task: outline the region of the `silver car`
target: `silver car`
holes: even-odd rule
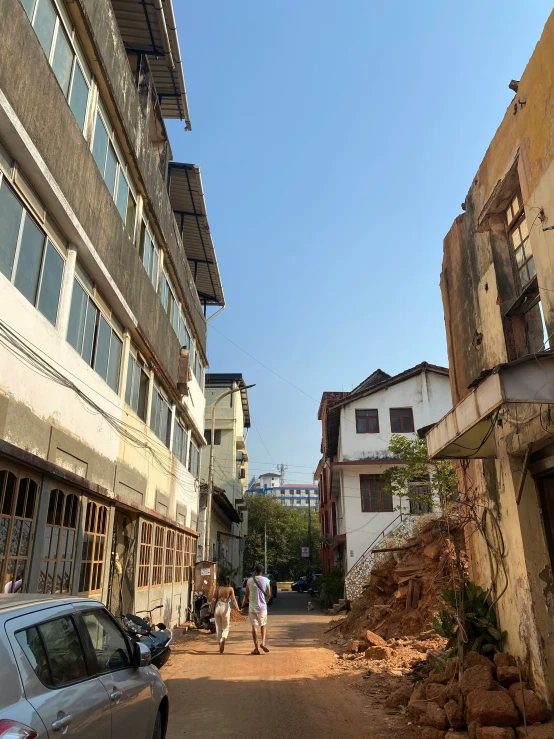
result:
[[[6,595],[0,594],[0,738],[43,739],[63,736],[67,739],[118,739],[127,736],[137,739],[163,739],[166,733],[168,714],[167,689],[157,669],[150,664],[150,653],[145,645],[138,644],[134,647],[111,614],[101,603],[86,598],[33,595]]]

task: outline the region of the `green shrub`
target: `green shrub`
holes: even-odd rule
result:
[[[502,651],[507,632],[499,632],[496,613],[491,602],[490,591],[485,591],[473,582],[469,581],[465,583],[464,612],[464,629],[466,637],[464,642],[470,650],[476,651],[484,655],[492,656],[493,653]],[[445,590],[441,593],[449,609],[440,610],[438,619],[434,619],[433,626],[438,634],[450,640],[457,645],[461,632],[460,626],[457,615],[457,609],[461,601],[462,591],[452,590]]]
[[[344,596],[344,571],[338,568],[334,568],[330,572],[323,574],[318,583],[320,594],[320,602],[323,607],[330,607]]]

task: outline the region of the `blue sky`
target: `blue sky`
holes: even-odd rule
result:
[[[198,4],[177,0],[175,4],[193,131],[185,134],[179,121],[168,125],[175,160],[200,164],[211,227],[228,307],[209,325],[208,346],[211,372],[242,372],[247,382],[256,384],[249,394],[253,424],[248,439],[252,474],[275,468],[272,462],[288,462],[287,481],[308,481],[319,457],[320,429],[316,414],[323,390],[349,390],[378,367],[392,374],[424,361],[446,365],[445,333],[439,286],[443,238],[458,213],[473,176],[512,96],[508,83],[520,77],[546,22],[552,4],[538,0],[523,5],[512,0],[458,3],[430,0],[421,3],[312,0],[206,0]],[[277,373],[304,392],[299,391],[272,373]],[[271,369],[264,368],[237,345]]]

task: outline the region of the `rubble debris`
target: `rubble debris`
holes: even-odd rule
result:
[[[421,734],[422,739],[444,739],[445,735],[445,731],[437,729],[430,727],[423,727]]]
[[[389,658],[391,654],[392,650],[388,647],[382,646],[374,646],[372,647],[368,647],[365,652],[365,658],[372,660],[385,660]]]
[[[385,700],[385,708],[398,708],[402,706],[407,706],[413,691],[413,685],[407,683],[396,690]]]
[[[497,669],[497,681],[503,686],[507,688],[511,685],[520,681],[520,673],[518,668],[513,666],[506,667],[500,666]]]
[[[514,739],[515,735],[514,729],[510,727],[479,727],[477,730],[477,739]]]
[[[541,723],[547,719],[549,714],[545,704],[532,690],[525,690],[521,689],[515,690],[513,694],[513,699],[522,719],[525,719],[528,724]]]
[[[476,690],[468,694],[465,700],[466,704],[467,721],[470,723],[474,721],[481,726],[508,727],[518,725],[520,721],[519,716],[514,703],[508,692],[499,692]]]
[[[493,680],[492,671],[488,665],[478,664],[473,667],[466,669],[463,673],[460,683],[460,688],[463,696],[466,697],[470,692],[478,690],[487,691],[492,690],[493,686]]]
[[[516,727],[516,735],[517,739],[554,739],[554,724],[543,724],[545,725],[533,726],[528,726],[526,733],[524,727]]]
[[[408,710],[408,714],[411,720],[421,725],[428,726],[438,729],[447,729],[449,725],[445,712],[435,703],[425,700],[417,700],[409,703]]]
[[[368,647],[377,646],[386,646],[386,641],[382,637],[369,630],[364,630],[364,641],[367,643]]]

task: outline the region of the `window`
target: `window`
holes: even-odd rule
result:
[[[131,660],[127,641],[113,619],[102,609],[95,609],[87,613],[81,614],[96,657],[98,673],[102,674],[131,667]]]
[[[69,593],[71,589],[76,533],[78,518],[79,500],[75,494],[65,492],[59,489],[53,489],[50,494],[49,504],[38,588],[38,592],[47,594],[56,593]]]
[[[96,114],[92,144],[92,154],[119,212],[130,238],[134,241],[135,233],[136,209],[136,197],[129,183],[130,179],[112,127],[109,123],[109,119],[99,101]]]
[[[417,515],[426,514],[432,512],[432,506],[430,503],[430,486],[424,483],[413,482],[409,483],[410,493],[409,505],[410,509],[410,514]]]
[[[154,380],[154,388],[153,392],[151,413],[150,426],[152,430],[161,441],[169,448],[171,427],[171,411],[167,400],[157,381],[158,380]]]
[[[132,408],[142,421],[146,422],[147,414],[148,395],[149,381],[149,374],[146,365],[139,356],[138,348],[131,342],[128,364],[127,378],[125,396],[126,403]]]
[[[175,560],[175,569],[174,582],[177,584],[183,582],[183,568],[184,546],[184,535],[181,533],[176,533]]]
[[[79,637],[72,618],[66,616],[41,624],[38,628],[46,654],[51,676],[51,682],[49,686],[54,688],[69,683],[88,678],[85,661]]]
[[[506,218],[509,235],[509,239],[512,247],[519,280],[520,287],[524,288],[536,274],[536,271],[529,236],[528,228],[522,202],[520,195],[516,195],[506,211]]]
[[[161,286],[160,296],[163,308],[167,312],[172,326],[176,334],[179,336],[180,332],[180,320],[179,305],[176,299],[174,290],[171,284],[171,282],[165,271],[162,271]]]
[[[378,410],[374,409],[372,410],[356,410],[356,429],[357,433],[378,433],[379,429]]]
[[[84,130],[88,106],[91,76],[85,63],[83,54],[77,41],[75,32],[65,12],[61,13],[61,9],[50,0],[21,0],[48,60],[73,113],[80,129]]]
[[[139,255],[142,261],[144,267],[155,289],[157,289],[159,261],[159,251],[151,234],[148,224],[143,220],[141,228],[139,243]]]
[[[0,270],[31,303],[54,325],[56,324],[64,265],[64,259],[58,249],[42,230],[2,175],[0,173]]]
[[[203,369],[198,350],[197,352],[196,350],[194,358],[194,374],[199,386],[202,387],[202,381]]]
[[[190,334],[187,327],[185,318],[181,310],[179,316],[179,339],[181,347],[184,347],[191,351],[192,344]],[[192,359],[192,357],[189,358]]]
[[[406,433],[414,431],[413,413],[411,408],[391,408],[390,413],[391,431],[395,433]]]
[[[118,323],[113,315],[108,318],[102,313],[89,292],[95,293],[92,282],[79,266],[77,273],[79,278],[74,279],[67,335],[67,341],[82,357],[107,383],[113,391],[117,393],[119,389],[121,358],[123,342],[121,337],[110,324]],[[122,334],[121,327],[117,327]]]
[[[139,560],[138,585],[139,588],[148,587],[149,583],[149,578],[152,549],[152,524],[144,521],[143,520],[141,528],[141,538]]]
[[[221,445],[221,430],[215,430],[214,435],[214,445]],[[207,445],[211,445],[211,429],[209,430],[205,430],[204,434],[207,444]]]
[[[361,504],[362,512],[392,512],[393,508],[391,495],[385,491],[385,485],[383,477],[379,475],[360,475],[361,499]]]
[[[15,636],[21,648],[29,662],[35,674],[42,683],[47,686],[52,686],[52,679],[43,645],[40,636],[36,627],[33,627],[24,631],[17,632]]]
[[[100,593],[102,589],[102,579],[107,530],[108,510],[106,506],[89,501],[87,505],[85,528],[82,547],[82,556],[80,577],[79,592],[86,593]]]
[[[186,465],[187,452],[188,442],[188,436],[187,432],[181,423],[176,418],[174,424],[173,451],[174,454],[185,467]]]
[[[175,554],[175,532],[170,529],[166,529],[165,562],[164,583],[169,584],[173,583],[173,570]]]
[[[38,486],[36,481],[26,477],[25,473],[17,474],[17,470],[11,471],[3,468],[0,472],[0,576],[1,592],[8,593],[25,592],[37,499]]]
[[[152,586],[160,586],[162,583],[163,556],[164,544],[164,528],[160,526],[155,526],[155,536],[153,552],[152,582]]]
[[[191,438],[189,452],[188,470],[194,477],[198,478],[199,474],[199,464],[200,456],[199,449]]]

